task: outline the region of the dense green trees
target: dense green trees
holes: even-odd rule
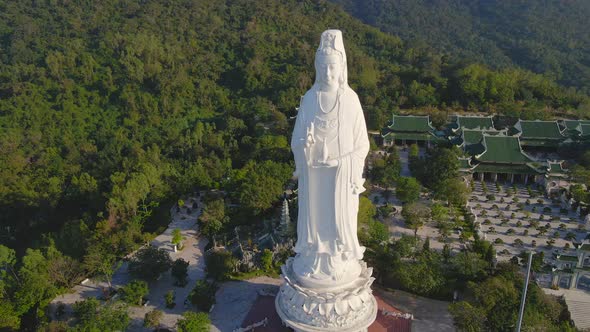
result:
[[[515,269],[514,265],[507,263],[501,263],[495,275],[490,276],[484,281],[480,283],[468,283],[468,301],[462,301],[451,304],[450,311],[454,318],[456,325],[460,331],[475,331],[486,330],[501,331],[513,329],[516,323],[518,310],[522,288],[523,278]],[[546,294],[535,284],[531,283],[528,290],[523,325],[523,329],[537,330],[542,329],[561,331],[574,331],[573,327],[564,314],[565,308],[556,298]]]
[[[78,281],[79,260],[85,272],[110,282],[119,259],[148,241],[146,230],[154,232],[169,221],[166,212],[179,195],[199,189],[215,189],[228,194],[201,218],[204,233],[211,236],[233,222],[249,222],[269,216],[277,204],[293,170],[288,139],[299,98],[314,82],[313,57],[319,34],[328,26],[339,27],[345,33],[350,83],[360,96],[370,129],[381,129],[396,107],[467,105],[483,110],[513,111],[505,103],[534,111],[578,109],[588,101],[586,96],[561,88],[547,78],[518,70],[497,72],[474,64],[456,64],[445,57],[365,26],[329,3],[285,0],[277,1],[131,1],[119,2],[63,2],[59,6],[50,2],[0,1],[0,235],[0,243],[15,252],[1,256],[10,276],[1,280],[0,327],[19,328],[22,315],[28,318],[23,323],[35,325],[43,319],[45,303],[66,287]],[[390,185],[400,173],[394,153],[377,166],[379,183]],[[230,258],[220,260],[221,276],[235,264]],[[145,267],[132,263],[132,271],[156,271]],[[233,207],[225,211],[224,201]],[[365,203],[365,212],[373,210]]]
[[[122,295],[122,299],[127,303],[131,305],[143,305],[143,298],[148,294],[149,290],[148,286],[146,282],[141,280],[134,280],[120,289]]]
[[[162,273],[169,270],[172,265],[172,261],[168,253],[165,249],[157,248],[153,246],[147,246],[147,247],[140,249],[132,258],[129,263],[128,268],[129,272],[134,276],[149,281],[156,280],[160,275]]]
[[[331,0],[336,3],[342,4],[346,10],[362,20],[383,30],[397,35],[419,47],[431,47],[438,50],[450,53],[454,58],[475,60],[486,63],[494,67],[506,67],[519,66],[557,79],[565,84],[582,88],[587,91],[590,87],[588,62],[590,51],[590,37],[586,34],[580,34],[586,27],[585,17],[590,14],[590,6],[587,2],[565,3],[557,1],[529,1],[525,3],[519,3],[500,1],[481,1],[477,2],[464,0],[452,1],[447,0],[434,2],[394,0],[380,1]],[[498,81],[503,85],[509,87],[517,82]]]
[[[402,202],[406,203],[410,203],[414,202],[418,200],[420,196],[421,186],[419,182],[415,178],[411,177],[403,177],[398,180],[395,193],[397,198],[401,200]]]

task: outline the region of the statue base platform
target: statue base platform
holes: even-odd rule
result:
[[[282,268],[282,276],[284,281],[275,299],[275,308],[283,323],[298,332],[328,332],[332,331],[345,332],[366,332],[377,316],[377,302],[370,287],[375,279],[371,276],[373,268],[367,268],[366,263],[361,261],[361,273],[355,281],[337,289],[318,289],[306,288],[299,283],[293,270],[293,258],[289,258]]]

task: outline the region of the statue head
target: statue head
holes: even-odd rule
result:
[[[315,61],[316,77],[316,84],[320,84],[332,87],[342,88],[347,86],[347,75],[346,56],[343,43],[342,34],[341,30],[327,30],[322,33],[321,38],[320,45],[316,53]]]

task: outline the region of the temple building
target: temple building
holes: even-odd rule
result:
[[[559,121],[542,121],[538,120],[532,121],[519,120],[514,126],[513,130],[515,136],[518,136],[522,145],[526,147],[541,147],[556,148],[568,138],[565,132],[566,128],[562,128],[558,122]]]
[[[469,172],[476,178],[482,180],[487,179],[493,181],[503,180],[512,182],[520,180],[525,183],[541,181],[544,170],[541,164],[524,152],[521,147],[518,137],[510,136],[506,136],[502,134],[492,135],[483,133],[480,144],[483,151],[474,155],[470,163],[472,167]]]
[[[491,130],[495,129],[494,128],[493,116],[464,116],[458,115],[454,117],[454,121],[451,123],[451,127],[454,133],[460,130],[468,129]]]
[[[438,136],[436,131],[431,122],[429,116],[420,116],[408,115],[410,116],[393,115],[391,123],[382,131],[382,135],[384,144],[389,146],[395,144],[399,144],[403,145],[416,143],[421,146],[430,146],[432,142],[441,141],[445,139],[439,136]]]
[[[574,253],[562,254],[553,254],[553,262],[552,285],[560,288],[569,289],[578,289],[588,291],[590,291],[590,243],[586,242],[580,243],[573,243],[576,247]]]

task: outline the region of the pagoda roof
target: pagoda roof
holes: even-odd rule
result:
[[[483,162],[501,163],[510,164],[524,164],[534,162],[534,160],[524,152],[521,147],[519,138],[514,136],[492,135],[484,134],[482,142],[485,148],[484,152],[475,156],[478,161]]]
[[[392,122],[388,127],[390,131],[399,132],[421,132],[425,133],[434,131],[430,121],[429,116],[419,116],[411,115],[405,116],[397,115],[393,115]]]
[[[458,128],[471,129],[481,128],[482,129],[493,129],[494,125],[492,116],[456,116],[456,120]]]
[[[526,139],[561,140],[565,137],[563,133],[565,129],[561,129],[557,121],[543,121],[537,120],[533,121],[523,120],[519,120],[514,126],[520,133],[520,139]]]

